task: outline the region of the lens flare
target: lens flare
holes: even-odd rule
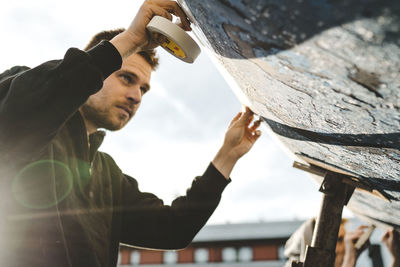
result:
[[[53,160],[41,160],[29,164],[22,169],[15,177],[12,184],[12,193],[15,199],[23,206],[34,209],[43,209],[51,207],[55,205],[67,197],[71,191],[73,186],[73,174],[67,165],[59,161]]]

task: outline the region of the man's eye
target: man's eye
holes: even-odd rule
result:
[[[124,80],[124,82],[128,83],[132,83],[132,78],[130,76],[122,74],[120,77]]]
[[[146,93],[148,90],[148,88],[144,86],[143,86],[141,87],[140,88],[140,89],[142,93],[142,95]]]

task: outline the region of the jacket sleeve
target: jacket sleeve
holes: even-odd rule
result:
[[[26,68],[20,68],[21,72],[15,74],[14,68],[0,75],[0,153],[12,154],[18,152],[25,152],[41,150],[53,137],[64,123],[88,98],[92,94],[100,90],[104,79],[121,66],[122,61],[118,52],[111,43],[104,41],[87,52],[74,48],[69,49],[62,60],[55,60],[46,62],[32,69]]]
[[[153,194],[140,192],[136,180],[130,177],[126,177],[123,195],[124,203],[121,233],[122,243],[145,248],[162,249],[180,249],[186,247],[205,224],[216,208],[220,200],[221,194],[225,187],[230,181],[226,180],[211,163],[203,175],[194,179],[191,186],[187,191],[186,195],[179,197],[172,202],[171,206],[164,205],[162,201]]]

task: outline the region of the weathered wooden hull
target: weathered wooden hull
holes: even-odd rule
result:
[[[349,1],[303,0],[204,0],[179,0],[182,6],[194,22],[194,31],[205,47],[209,49],[232,83],[232,87],[241,101],[262,117],[284,145],[292,152],[351,173],[362,181],[378,191],[391,202],[386,201],[367,193],[356,192],[347,206],[356,213],[384,224],[400,226],[400,34],[400,1],[368,0]]]

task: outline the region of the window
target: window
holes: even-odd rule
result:
[[[200,248],[195,250],[194,257],[196,263],[203,263],[208,262],[209,259],[208,250],[204,248]]]
[[[222,260],[225,262],[233,262],[237,261],[237,252],[235,248],[231,247],[227,247],[222,250]]]
[[[140,263],[140,252],[138,250],[134,250],[133,252],[132,250],[131,257],[131,264],[134,265],[139,265]]]
[[[253,252],[251,247],[241,247],[238,252],[238,257],[239,261],[244,262],[249,262],[253,260]]]
[[[280,260],[285,260],[286,258],[286,256],[284,254],[285,249],[284,245],[280,245],[282,246],[279,246],[278,251],[278,256]]]
[[[178,255],[176,251],[165,251],[163,256],[163,260],[165,264],[172,264],[176,263],[178,259]]]

